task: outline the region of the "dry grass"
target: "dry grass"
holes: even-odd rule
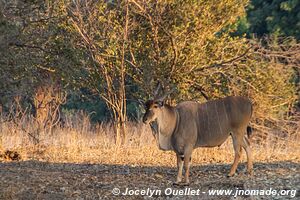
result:
[[[8,122],[0,124],[0,156],[0,168],[0,199],[145,199],[145,196],[126,196],[122,195],[116,196],[112,195],[112,190],[116,187],[123,191],[127,188],[146,189],[161,189],[173,187],[177,171],[175,165],[175,156],[173,152],[163,152],[158,149],[149,127],[142,124],[129,123],[127,127],[127,137],[125,145],[121,148],[116,149],[112,128],[109,124],[102,124],[92,127],[87,117],[74,116],[66,121],[64,128],[55,128],[51,134],[41,130],[39,137],[40,141],[39,145],[34,145],[32,137],[28,136],[28,132],[34,132],[37,128],[32,120],[25,119],[16,123]],[[270,133],[264,141],[258,142],[261,138],[258,133],[254,132],[252,147],[255,161],[254,166],[255,177],[249,179],[243,171],[243,165],[239,165],[238,175],[229,179],[225,177],[233,160],[233,150],[230,138],[221,147],[211,148],[200,148],[195,150],[193,154],[193,163],[191,171],[191,188],[206,191],[212,188],[217,189],[253,189],[264,188],[287,189],[299,191],[299,165],[300,161],[299,134],[290,134],[280,138]],[[21,154],[21,161],[6,162],[5,151],[10,155]],[[203,194],[196,199],[228,199],[228,196],[219,196],[211,197]],[[195,199],[192,195],[179,197],[175,199]],[[157,196],[157,199],[166,199],[166,196]],[[277,199],[286,199],[285,195]],[[246,160],[243,153],[242,161]],[[263,199],[270,199],[266,195]]]
[[[41,142],[37,145],[33,145],[32,139],[26,132],[26,130],[30,132],[35,129],[35,125],[32,120],[26,119],[17,123],[8,122],[0,124],[0,152],[7,150],[13,150],[21,154],[22,160],[35,160],[62,163],[60,162],[83,163],[120,164],[126,164],[134,166],[175,166],[175,157],[173,152],[164,152],[159,150],[149,127],[139,123],[129,123],[127,127],[127,138],[124,146],[117,149],[115,145],[112,127],[110,124],[99,124],[93,127],[86,116],[82,115],[66,119],[65,128],[57,128],[53,130],[52,134],[42,131],[39,136]],[[269,134],[265,141],[257,143],[255,138],[260,134],[254,131],[252,141],[252,146],[255,162],[285,161],[300,162],[299,133],[287,135],[282,138]],[[195,150],[193,154],[193,161],[196,165],[212,163],[231,163],[233,160],[233,150],[230,138],[221,147],[211,148],[200,148]],[[242,161],[246,161],[246,156],[243,154]]]

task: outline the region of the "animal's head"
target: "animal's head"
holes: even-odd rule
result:
[[[163,107],[164,103],[163,101],[152,100],[148,100],[145,104],[145,111],[146,111],[143,117],[143,122],[147,124],[152,122],[156,120],[161,111],[162,107]]]
[[[166,97],[174,91],[174,89],[159,97],[158,96],[159,92],[161,89],[161,85],[159,82],[157,88],[154,93],[154,98],[145,102],[144,104],[145,110],[146,111],[143,117],[143,122],[147,124],[151,123],[151,122],[155,121],[162,111],[162,110],[164,107],[164,102]]]

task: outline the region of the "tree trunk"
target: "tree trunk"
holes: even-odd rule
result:
[[[125,112],[119,111],[120,112],[114,111],[114,125],[113,123],[115,133],[116,135],[116,143],[117,147],[123,146],[126,140],[126,125],[125,121],[127,119],[123,116],[126,116]]]

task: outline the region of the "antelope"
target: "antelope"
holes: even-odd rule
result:
[[[146,124],[157,123],[156,138],[158,143],[159,149],[166,151],[170,150],[175,152],[177,157],[177,164],[178,172],[176,182],[173,184],[189,185],[189,173],[192,153],[195,148],[202,147],[214,147],[219,146],[224,143],[227,138],[231,136],[233,142],[233,146],[235,154],[234,161],[229,172],[228,177],[234,176],[241,156],[242,148],[245,150],[247,157],[247,172],[253,176],[253,164],[249,138],[251,134],[251,129],[248,125],[252,115],[253,110],[251,101],[248,98],[239,96],[231,96],[220,99],[209,101],[205,103],[200,103],[193,101],[184,101],[174,106],[169,105],[164,102],[165,99],[172,91],[160,97],[155,97],[149,100],[144,104],[146,112],[143,117],[143,122]],[[185,171],[183,182],[182,175],[183,167]]]

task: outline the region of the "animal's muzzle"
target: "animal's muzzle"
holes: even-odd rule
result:
[[[144,116],[142,120],[144,124],[147,124],[147,118]]]
[[[150,118],[146,116],[144,116],[142,121],[143,121],[144,124],[150,124],[152,122],[151,118]]]

